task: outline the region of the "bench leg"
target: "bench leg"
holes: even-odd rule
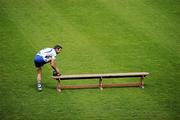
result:
[[[59,92],[63,91],[61,90],[62,86],[61,88],[60,78],[58,81],[57,79],[57,85],[56,90]]]
[[[143,88],[144,88],[144,76],[141,76],[140,81],[140,85],[141,83],[140,87]]]
[[[102,92],[103,89],[102,78],[102,77],[99,79],[99,88]]]

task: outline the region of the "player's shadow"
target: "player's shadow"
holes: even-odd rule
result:
[[[53,85],[48,83],[44,83],[43,85],[45,86],[42,86],[46,89],[49,89],[56,90],[56,84]]]

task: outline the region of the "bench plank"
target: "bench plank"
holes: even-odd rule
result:
[[[150,74],[147,72],[135,72],[133,73],[115,73],[99,74],[85,74],[69,75],[53,76],[54,79],[66,80],[73,79],[71,80],[76,79],[90,79],[105,78],[116,78],[131,77],[144,77]]]

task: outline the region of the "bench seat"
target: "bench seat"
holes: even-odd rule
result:
[[[61,92],[62,89],[66,89],[83,88],[95,88],[99,87],[101,91],[102,89],[103,91],[103,87],[112,87],[127,86],[131,86],[135,87],[135,86],[144,88],[144,81],[143,81],[146,76],[150,74],[147,72],[132,72],[130,73],[112,73],[96,74],[81,74],[69,75],[53,76],[53,80],[54,79],[58,81],[57,84],[57,88],[56,86],[57,91]],[[65,86],[61,85],[60,81],[63,80],[79,80],[79,79],[83,80],[92,79],[99,79],[99,84],[95,85],[79,85],[73,86],[67,85]],[[103,84],[102,81],[103,78],[131,78],[133,77],[138,77],[140,78],[140,82],[135,82],[120,84]]]
[[[114,73],[98,74],[83,74],[69,75],[53,76],[54,79],[66,80],[70,80],[71,78],[71,80],[76,79],[91,79],[106,78],[118,78],[133,77],[140,77],[144,76],[144,77],[150,74],[147,72],[135,72],[133,73]]]

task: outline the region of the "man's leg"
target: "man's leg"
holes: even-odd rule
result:
[[[39,67],[37,69],[37,85],[38,91],[42,91],[42,69],[43,68]]]

